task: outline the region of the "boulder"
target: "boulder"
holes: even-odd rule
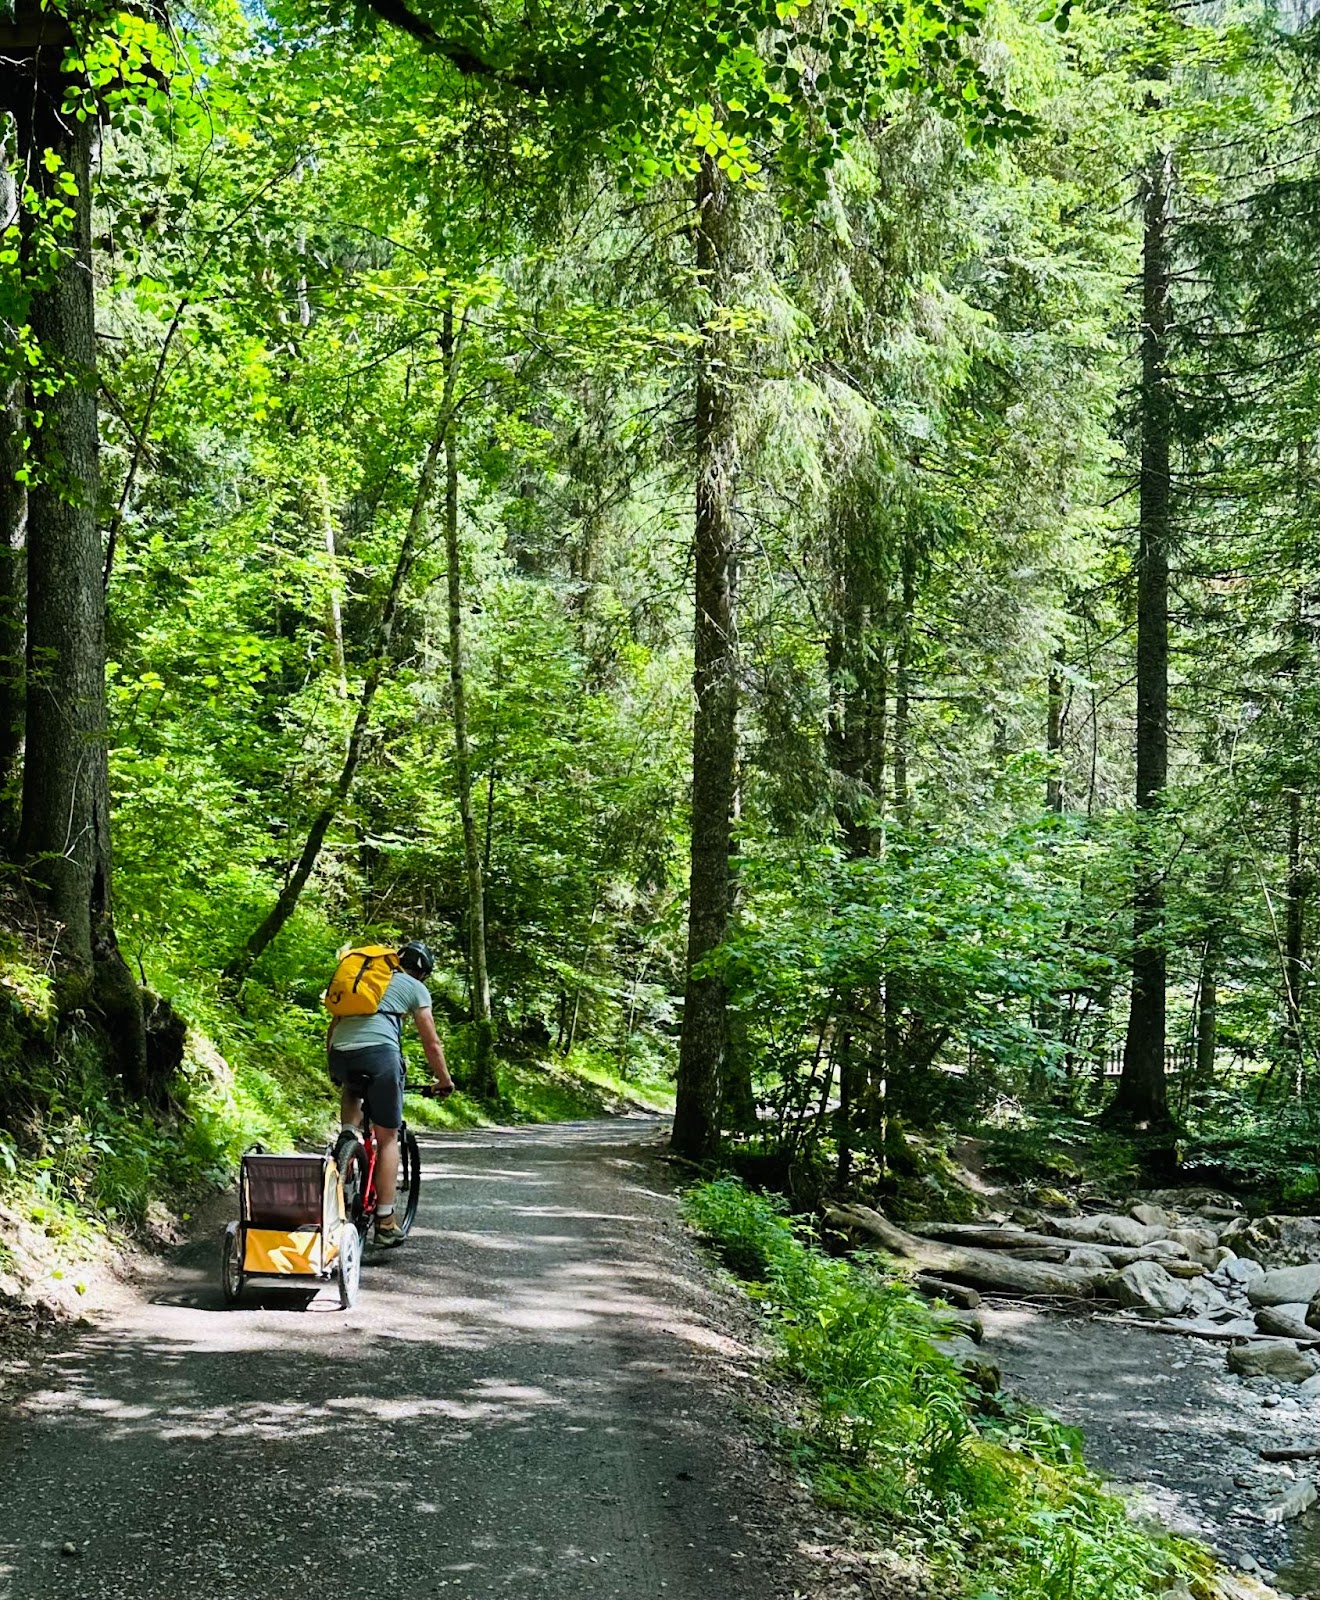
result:
[[[1067,1252],[1067,1264],[1087,1269],[1108,1271],[1112,1269],[1113,1264],[1107,1252],[1093,1246],[1080,1245]]]
[[[1189,1302],[1189,1286],[1171,1277],[1158,1262],[1138,1260],[1103,1282],[1104,1292],[1124,1306],[1150,1309],[1164,1316],[1179,1316],[1186,1310]]]
[[[1255,1314],[1255,1323],[1258,1330],[1264,1334],[1296,1340],[1307,1340],[1317,1337],[1315,1329],[1307,1326],[1308,1305],[1300,1303],[1261,1307]]]
[[[1189,1256],[1185,1245],[1173,1238],[1158,1238],[1150,1241],[1138,1249],[1137,1254],[1139,1258],[1165,1260],[1173,1259],[1186,1260]]]
[[[1185,1284],[1188,1296],[1185,1314],[1213,1320],[1231,1318],[1234,1314],[1227,1297],[1203,1276]]]
[[[1054,1221],[1053,1226],[1057,1233],[1082,1242],[1118,1245],[1137,1249],[1163,1234],[1163,1230],[1150,1228],[1130,1217],[1106,1214],[1069,1218],[1065,1222]]]
[[[1001,1382],[1000,1370],[996,1364],[983,1355],[971,1338],[961,1335],[948,1338],[937,1338],[932,1341],[933,1347],[949,1358],[966,1378],[986,1393],[993,1394],[999,1389]]]
[[[1175,1225],[1175,1216],[1160,1206],[1149,1203],[1142,1203],[1131,1206],[1128,1214],[1138,1222],[1146,1226],[1167,1229]]]
[[[1289,1339],[1271,1338],[1231,1347],[1226,1355],[1229,1371],[1243,1378],[1270,1378],[1280,1382],[1302,1383],[1317,1372],[1316,1364],[1310,1355],[1298,1349],[1296,1343]]]
[[[1314,1336],[1320,1328],[1320,1292],[1317,1292],[1310,1300],[1303,1319],[1308,1326],[1309,1335]]]
[[[1190,1259],[1209,1266],[1214,1264],[1215,1254],[1219,1247],[1217,1233],[1209,1228],[1185,1227],[1176,1227],[1169,1230],[1168,1238],[1184,1246]]]
[[[1241,1216],[1220,1232],[1219,1243],[1233,1249],[1236,1255],[1262,1262],[1277,1245],[1278,1239],[1277,1228],[1270,1228],[1270,1218],[1256,1221]]]
[[[1258,1262],[1251,1258],[1241,1257],[1230,1253],[1229,1257],[1219,1265],[1214,1274],[1216,1281],[1223,1281],[1229,1284],[1246,1290],[1264,1278],[1265,1270]]]
[[[1248,1286],[1248,1299],[1253,1306],[1259,1307],[1310,1302],[1320,1291],[1320,1263],[1311,1263],[1303,1266],[1284,1267],[1267,1270],[1260,1279]]]

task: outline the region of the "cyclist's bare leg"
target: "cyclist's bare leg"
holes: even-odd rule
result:
[[[378,1208],[392,1206],[396,1196],[399,1161],[399,1147],[398,1130],[373,1126],[378,1148],[376,1172],[376,1188]]]
[[[363,1104],[359,1096],[346,1087],[341,1090],[341,1127],[351,1127],[361,1131],[364,1125]]]

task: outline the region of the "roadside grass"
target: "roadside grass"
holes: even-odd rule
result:
[[[764,1308],[774,1332],[781,1369],[805,1395],[804,1421],[788,1444],[823,1499],[874,1525],[928,1565],[950,1593],[972,1600],[1149,1600],[1181,1584],[1200,1600],[1213,1595],[1212,1558],[1197,1545],[1138,1525],[1083,1463],[1080,1436],[1045,1413],[978,1389],[934,1343],[951,1327],[896,1275],[826,1256],[809,1242],[809,1225],[788,1217],[773,1201],[726,1178],[694,1187],[684,1196],[684,1215]]]

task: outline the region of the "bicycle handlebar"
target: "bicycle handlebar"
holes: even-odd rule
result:
[[[441,1093],[433,1079],[424,1083],[410,1083],[405,1081],[404,1088],[404,1094],[419,1094],[426,1098],[439,1099],[447,1097],[453,1090],[448,1090]]]

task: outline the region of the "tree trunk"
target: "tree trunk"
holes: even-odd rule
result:
[[[1300,1079],[1302,1058],[1302,1002],[1304,979],[1304,939],[1306,896],[1306,881],[1303,865],[1302,792],[1294,785],[1287,791],[1287,857],[1284,970],[1285,984],[1285,1046],[1296,1064],[1296,1074]]]
[[[356,774],[370,721],[371,708],[388,662],[393,632],[406,581],[428,523],[428,508],[434,489],[439,460],[448,429],[452,395],[447,386],[438,424],[421,470],[405,536],[399,550],[360,697],[358,709],[339,775],[325,804],[313,819],[295,868],[270,913],[254,931],[241,951],[226,968],[226,978],[240,983],[294,913],[317,862],[326,836],[347,799]]]
[[[1160,150],[1146,173],[1144,203],[1140,409],[1141,440],[1137,620],[1136,800],[1139,816],[1134,897],[1132,991],[1121,1078],[1111,1111],[1114,1119],[1156,1132],[1166,1130],[1170,1121],[1165,1073],[1166,1015],[1166,964],[1163,886],[1154,829],[1166,786],[1168,763],[1168,598],[1171,527],[1170,488],[1170,415],[1165,346],[1169,311],[1170,260],[1169,227],[1171,157]]]
[[[1064,794],[1062,776],[1062,764],[1064,717],[1064,702],[1063,652],[1061,647],[1052,659],[1047,682],[1047,750],[1051,763],[1047,780],[1046,797],[1047,810],[1060,815],[1064,807]]]
[[[730,278],[728,185],[711,156],[703,158],[697,181],[696,265],[708,303],[696,381],[697,474],[695,524],[693,775],[692,779],[690,893],[685,997],[672,1143],[677,1152],[696,1161],[715,1156],[720,1140],[721,1079],[727,1042],[725,986],[720,976],[699,969],[726,937],[732,906],[731,844],[736,771],[738,682],[734,581],[735,553],[733,495],[738,462],[733,395],[727,371],[729,335],[718,325]]]
[[[18,480],[24,445],[23,381],[9,364],[8,352],[0,352],[0,491],[0,846],[8,853],[16,842],[19,811],[19,784],[23,736],[24,661],[26,620],[25,540],[27,509],[26,486]],[[4,111],[0,111],[0,235],[19,221],[18,189],[13,172],[16,150],[14,126]]]
[[[66,43],[46,36],[65,27],[58,16],[26,3],[15,13],[14,30],[34,42],[11,58],[0,83],[0,108],[13,114],[19,165],[37,197],[39,217],[22,216],[24,256],[40,246],[48,263],[31,298],[28,319],[41,356],[40,426],[31,433],[32,482],[27,499],[27,629],[24,709],[26,736],[19,843],[39,898],[60,926],[57,945],[74,981],[68,1003],[99,1011],[121,1075],[135,1094],[148,1091],[146,1040],[141,994],[117,947],[112,917],[102,552],[98,524],[98,434],[91,234],[91,182],[94,124],[61,114],[66,91],[80,87],[61,70]],[[58,228],[45,216],[47,205],[69,219]]]
[[[1217,929],[1212,928],[1205,941],[1197,992],[1197,1019],[1195,1080],[1199,1086],[1208,1086],[1214,1081],[1217,1047],[1217,1025],[1218,975],[1220,955],[1220,937]]]
[[[915,600],[915,559],[909,545],[905,544],[902,568],[902,614],[899,620],[895,673],[895,701],[892,748],[893,800],[896,819],[904,827],[911,821],[911,798],[909,780],[910,701],[913,619]]]
[[[461,558],[458,528],[458,471],[456,422],[451,414],[445,437],[445,505],[444,518],[447,578],[450,677],[453,715],[456,787],[464,843],[471,980],[471,1007],[475,1034],[472,1072],[464,1087],[480,1098],[491,1100],[499,1094],[494,1062],[494,1039],[487,960],[484,887],[480,844],[472,803],[471,759],[467,725],[465,665],[462,630]],[[442,348],[452,375],[457,365],[452,310],[445,309]]]

